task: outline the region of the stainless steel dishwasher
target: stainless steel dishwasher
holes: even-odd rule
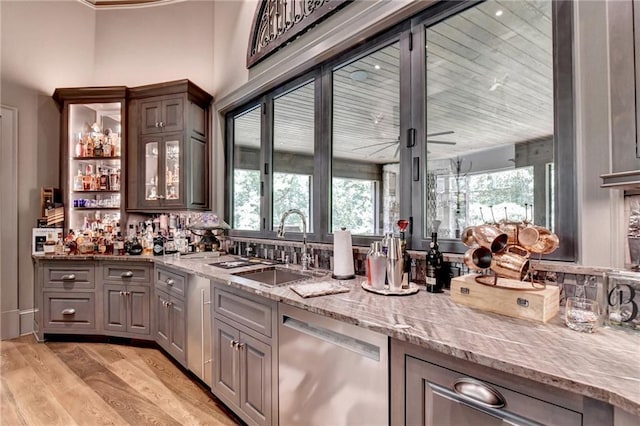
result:
[[[369,330],[279,303],[279,421],[281,426],[298,425],[385,425],[389,424],[388,337]]]

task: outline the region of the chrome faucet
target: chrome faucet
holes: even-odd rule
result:
[[[304,213],[298,209],[290,209],[282,215],[279,227],[277,233],[277,238],[284,238],[285,234],[284,225],[287,217],[293,214],[299,215],[302,221],[303,243],[303,250],[301,260],[302,270],[308,270],[311,264],[311,259],[307,252],[307,248],[306,219]]]

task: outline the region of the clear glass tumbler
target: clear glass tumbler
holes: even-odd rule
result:
[[[577,331],[591,333],[595,331],[599,327],[600,321],[600,308],[597,301],[579,297],[569,297],[566,302],[565,311],[565,322],[568,327]]]

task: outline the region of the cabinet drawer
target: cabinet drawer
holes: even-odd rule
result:
[[[557,405],[558,401],[551,403],[493,383],[479,380],[470,375],[436,365],[407,355],[405,359],[406,399],[406,424],[424,423],[429,425],[436,424],[506,424],[528,424],[532,422],[540,424],[582,425],[582,414]],[[553,399],[553,394],[549,393],[549,397]]]
[[[44,292],[44,307],[45,329],[51,329],[60,328],[68,329],[72,328],[81,329],[95,329],[95,306],[94,293],[88,292],[79,292],[75,293],[63,292]]]
[[[184,275],[161,268],[156,268],[156,277],[155,284],[156,288],[166,292],[171,295],[175,295],[184,298],[185,293],[186,279]]]
[[[65,262],[64,264],[46,264],[44,267],[44,288],[72,289],[85,288],[94,288],[94,267],[93,263],[69,263]]]
[[[106,281],[121,281],[134,283],[150,283],[151,279],[150,266],[146,264],[135,263],[137,264],[117,262],[119,263],[115,263],[103,264],[102,269],[102,278]]]
[[[217,287],[214,290],[214,310],[218,314],[233,320],[243,325],[268,337],[272,337],[272,320],[273,306],[266,300],[263,302],[256,299],[242,296]]]

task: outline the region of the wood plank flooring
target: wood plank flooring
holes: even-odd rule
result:
[[[238,425],[240,421],[198,382],[192,379],[173,363],[159,350],[155,348],[91,342],[59,342],[37,343],[32,335],[0,342],[0,425],[220,425]]]

